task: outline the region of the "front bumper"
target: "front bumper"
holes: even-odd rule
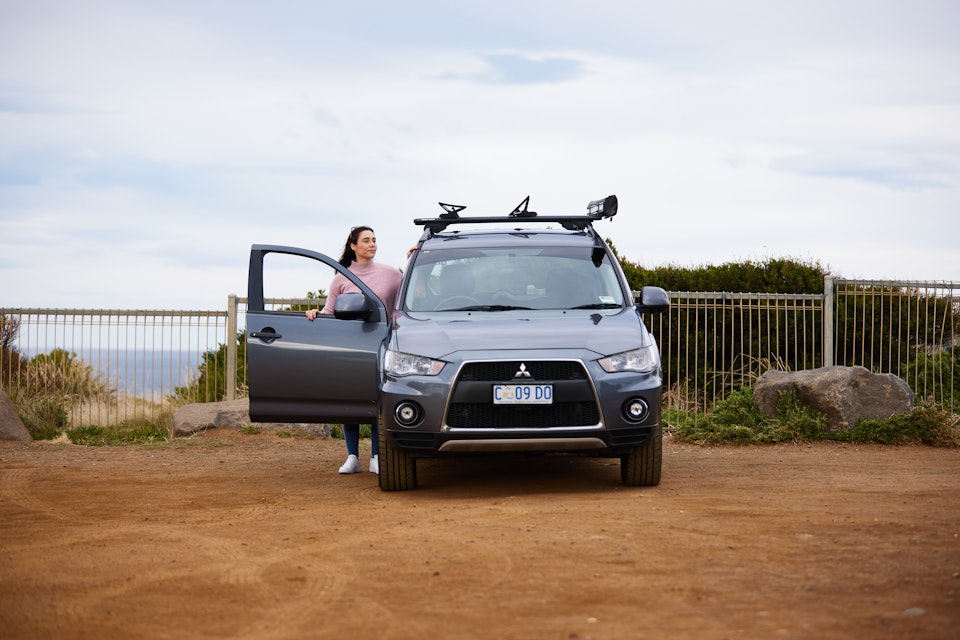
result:
[[[609,374],[595,362],[596,354],[579,352],[556,357],[555,351],[552,358],[548,354],[526,353],[519,359],[514,352],[503,358],[486,358],[479,354],[466,354],[462,361],[449,363],[438,376],[387,377],[382,386],[380,425],[395,445],[421,456],[461,453],[519,451],[572,451],[605,455],[617,455],[645,442],[654,426],[659,425],[662,378],[659,370],[648,373],[622,372]],[[493,405],[493,384],[517,382],[513,377],[520,364],[534,376],[521,381],[554,385],[553,405]],[[627,404],[639,400],[647,407],[641,419],[625,410]]]

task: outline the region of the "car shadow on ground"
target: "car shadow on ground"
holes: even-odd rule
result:
[[[487,454],[481,455],[417,459],[418,492],[428,493],[433,497],[461,499],[480,494],[485,498],[498,495],[579,493],[625,489],[620,483],[620,463],[618,458],[606,458],[565,454]]]

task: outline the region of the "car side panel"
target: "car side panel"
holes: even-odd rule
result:
[[[248,314],[248,376],[251,420],[258,421],[295,422],[368,422],[376,417],[378,386],[378,354],[386,329],[385,323],[338,320],[331,316],[321,316],[312,323],[301,312],[295,315],[258,313]],[[272,340],[251,337],[252,333],[277,333],[282,337]]]

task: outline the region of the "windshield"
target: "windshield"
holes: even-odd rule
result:
[[[620,308],[624,303],[624,296],[615,269],[603,249],[588,247],[531,247],[521,248],[444,249],[419,252],[402,298],[406,311],[505,311],[517,309],[589,309]]]

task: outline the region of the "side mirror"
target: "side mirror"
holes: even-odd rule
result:
[[[335,318],[343,320],[348,320],[379,321],[379,315],[376,311],[376,307],[363,293],[344,293],[337,296],[334,307],[334,314]]]
[[[641,289],[640,296],[640,300],[636,306],[640,312],[661,313],[668,310],[670,305],[669,297],[666,291],[660,287],[652,286],[646,286]]]

